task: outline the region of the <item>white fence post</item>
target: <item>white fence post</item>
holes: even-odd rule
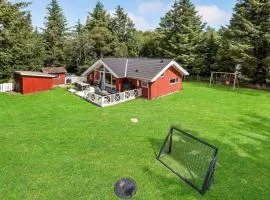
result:
[[[102,96],[89,91],[85,91],[83,96],[80,97],[82,97],[93,103],[102,107],[110,106],[134,99],[137,97],[143,96],[142,95],[142,90],[140,89],[136,89],[132,90],[119,93],[109,95],[105,96]]]
[[[14,84],[12,83],[2,83],[4,84],[0,84],[0,92],[5,92],[12,91],[14,88]]]

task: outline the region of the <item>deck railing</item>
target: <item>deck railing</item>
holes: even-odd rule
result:
[[[119,93],[103,96],[90,92],[86,90],[84,96],[85,99],[99,106],[104,107],[105,107],[117,104],[135,99],[136,98],[142,96],[142,89],[133,89],[135,90],[131,90]]]

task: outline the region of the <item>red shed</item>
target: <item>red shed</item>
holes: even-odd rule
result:
[[[42,70],[43,72],[54,76],[53,81],[53,85],[60,85],[65,84],[65,78],[67,71],[65,68],[66,67],[46,67],[42,68]]]
[[[15,86],[15,91],[24,94],[34,93],[36,92],[45,91],[51,89],[53,85],[53,80],[54,76],[52,76],[52,75],[40,72],[24,71],[16,71],[14,72]]]

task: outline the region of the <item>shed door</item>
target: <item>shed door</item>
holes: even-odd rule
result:
[[[22,92],[21,87],[22,89],[22,79],[21,78],[17,78],[17,79],[15,83],[15,91],[18,92]]]

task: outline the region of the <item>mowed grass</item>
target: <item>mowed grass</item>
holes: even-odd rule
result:
[[[219,86],[211,88],[202,83],[184,83],[184,90],[178,93],[151,101],[139,99],[111,107],[99,108],[69,93],[63,89],[56,89],[46,92],[24,96],[16,95],[0,94],[0,199],[117,199],[113,192],[114,184],[120,177],[130,177],[137,181],[138,190],[134,199],[150,200],[163,199],[234,199],[270,199],[270,145],[269,141],[270,131],[270,94],[266,92],[247,89],[241,89],[233,93],[230,88]],[[171,124],[194,134],[219,148],[218,162],[213,187],[202,196],[188,186],[155,159],[155,155],[158,151]],[[139,118],[139,123],[135,124],[129,121],[134,117]]]

